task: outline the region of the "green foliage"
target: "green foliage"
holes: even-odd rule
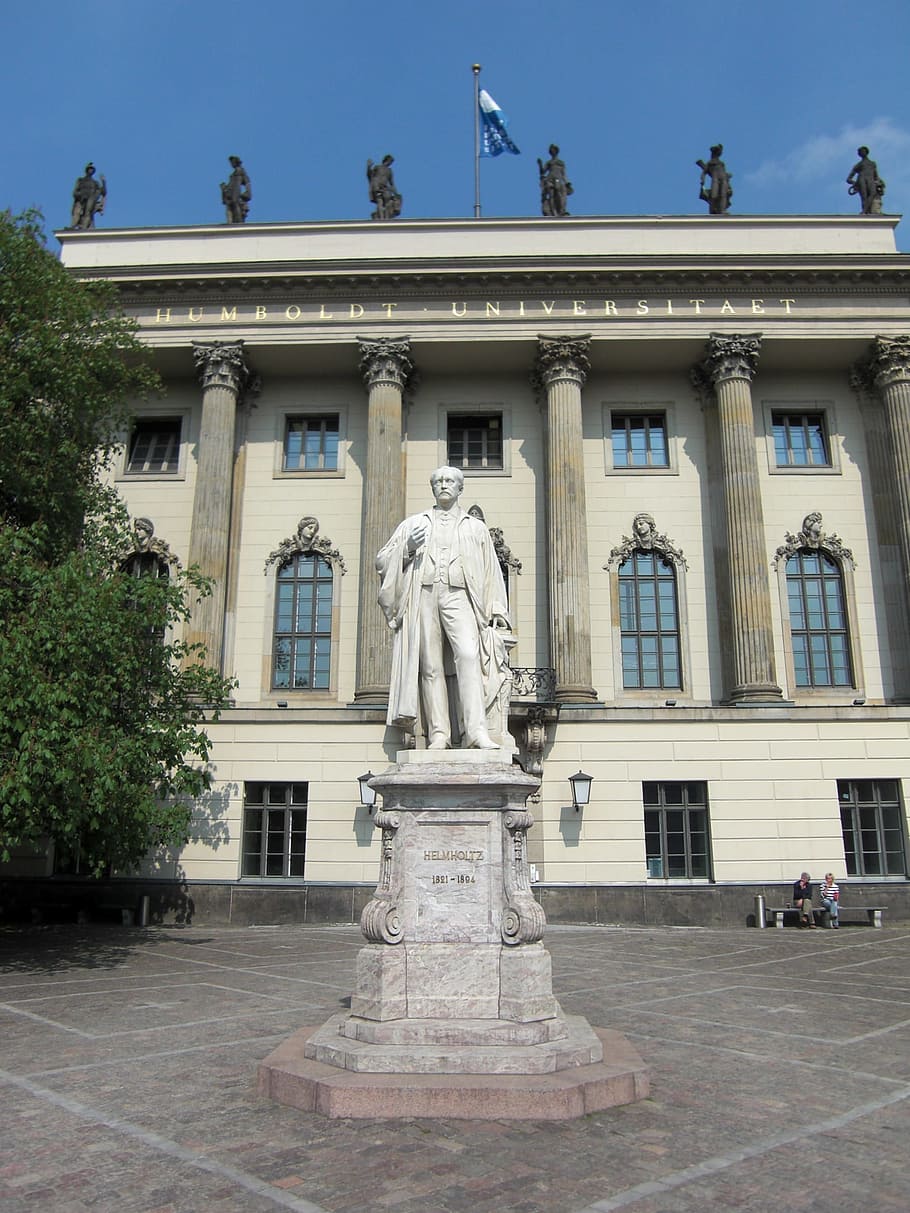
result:
[[[112,283],[77,281],[44,247],[39,216],[33,213],[17,218],[0,213],[0,521],[27,526],[44,522],[49,556],[71,548],[78,538],[83,516],[93,508],[100,472],[128,415],[127,401],[157,390],[157,378],[145,364],[133,322],[120,313]]]
[[[152,847],[186,840],[191,801],[208,787],[209,740],[200,725],[225,704],[232,684],[203,664],[204,653],[177,640],[174,633],[209,586],[192,570],[165,578],[129,576],[121,566],[132,544],[125,507],[99,479],[104,460],[126,415],[126,398],[156,386],[154,376],[134,360],[142,350],[128,321],[115,313],[108,290],[73,281],[43,248],[33,216],[19,221],[0,215],[0,769],[0,854],[7,856],[11,847],[50,839],[93,870],[134,865]]]

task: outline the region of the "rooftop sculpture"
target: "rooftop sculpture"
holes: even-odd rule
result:
[[[856,150],[860,160],[854,165],[846,179],[849,187],[848,194],[859,195],[862,206],[861,213],[865,215],[882,213],[882,200],[885,190],[885,182],[879,178],[876,162],[869,159],[869,147],[861,146]]]
[[[78,178],[74,186],[72,211],[70,227],[74,229],[89,229],[94,227],[95,215],[103,213],[107,190],[105,177],[101,174],[100,181],[95,179],[95,167],[93,163],[89,163],[85,166],[84,175]]]
[[[368,158],[366,172],[369,185],[369,197],[375,208],[371,216],[372,220],[380,220],[396,218],[401,214],[402,196],[397,192],[391,166],[395,159],[388,153],[378,165]]]
[[[226,209],[226,222],[230,224],[246,222],[252,195],[250,180],[239,157],[230,155],[229,160],[232,166],[232,172],[229,180],[220,184],[222,202]]]
[[[709,214],[714,215],[727,214],[733,194],[731,178],[721,157],[723,153],[723,145],[719,144],[711,147],[711,158],[706,162],[698,158],[695,163],[701,170],[699,199],[708,202]],[[711,183],[706,187],[706,179]]]
[[[545,216],[565,216],[569,214],[567,207],[567,198],[574,193],[572,184],[567,180],[565,163],[559,156],[559,147],[554,144],[548,148],[550,158],[545,164],[539,157],[537,162],[539,170],[541,195],[541,213]]]

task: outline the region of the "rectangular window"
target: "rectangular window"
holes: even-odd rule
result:
[[[248,877],[303,878],[305,865],[308,789],[307,783],[286,783],[246,782],[244,786],[244,818],[241,875]]]
[[[177,417],[140,418],[134,422],[130,438],[126,472],[130,474],[148,474],[169,475],[178,473],[181,435],[181,419]]]
[[[781,467],[830,467],[831,463],[824,414],[820,412],[787,412],[773,411],[772,416],[772,427],[776,466]]]
[[[502,414],[449,414],[447,418],[447,460],[449,465],[464,470],[503,469],[503,437]]]
[[[339,414],[324,415],[294,415],[286,418],[282,467],[284,471],[337,471],[339,448]]]
[[[611,416],[612,434],[613,464],[614,469],[631,468],[669,468],[669,458],[666,417],[665,413],[637,413],[613,412]]]
[[[837,781],[847,876],[907,876],[902,809],[898,780],[844,780]]]
[[[649,877],[672,879],[710,878],[710,851],[706,784],[699,782],[646,782],[642,784],[647,868]]]

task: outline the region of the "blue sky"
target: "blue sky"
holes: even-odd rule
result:
[[[369,217],[364,161],[392,153],[405,218],[467,216],[473,213],[473,61],[483,64],[481,82],[509,115],[511,135],[523,153],[481,162],[484,216],[539,215],[536,158],[557,142],[574,185],[572,214],[702,214],[695,161],[720,141],[733,182],[735,214],[850,214],[860,209],[844,183],[859,143],[867,143],[887,185],[885,212],[910,210],[909,0],[699,0],[504,0],[484,5],[434,0],[32,0],[5,11],[1,208],[40,207],[51,230],[68,222],[72,185],[90,158],[107,178],[110,198],[99,228],[222,222],[218,183],[229,175],[228,155],[240,154],[253,182],[251,221],[359,219]],[[910,219],[898,228],[899,247],[910,252]]]

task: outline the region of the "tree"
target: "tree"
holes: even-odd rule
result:
[[[48,840],[80,857],[85,870],[133,866],[152,847],[186,841],[192,801],[209,785],[209,740],[201,725],[226,703],[232,683],[205,666],[202,648],[183,644],[174,633],[209,586],[193,569],[164,577],[133,577],[123,562],[133,543],[126,508],[102,476],[128,419],[128,401],[158,388],[131,321],[120,313],[110,285],[77,281],[45,250],[38,216],[0,217],[0,728],[0,853],[7,857],[12,846]]]

